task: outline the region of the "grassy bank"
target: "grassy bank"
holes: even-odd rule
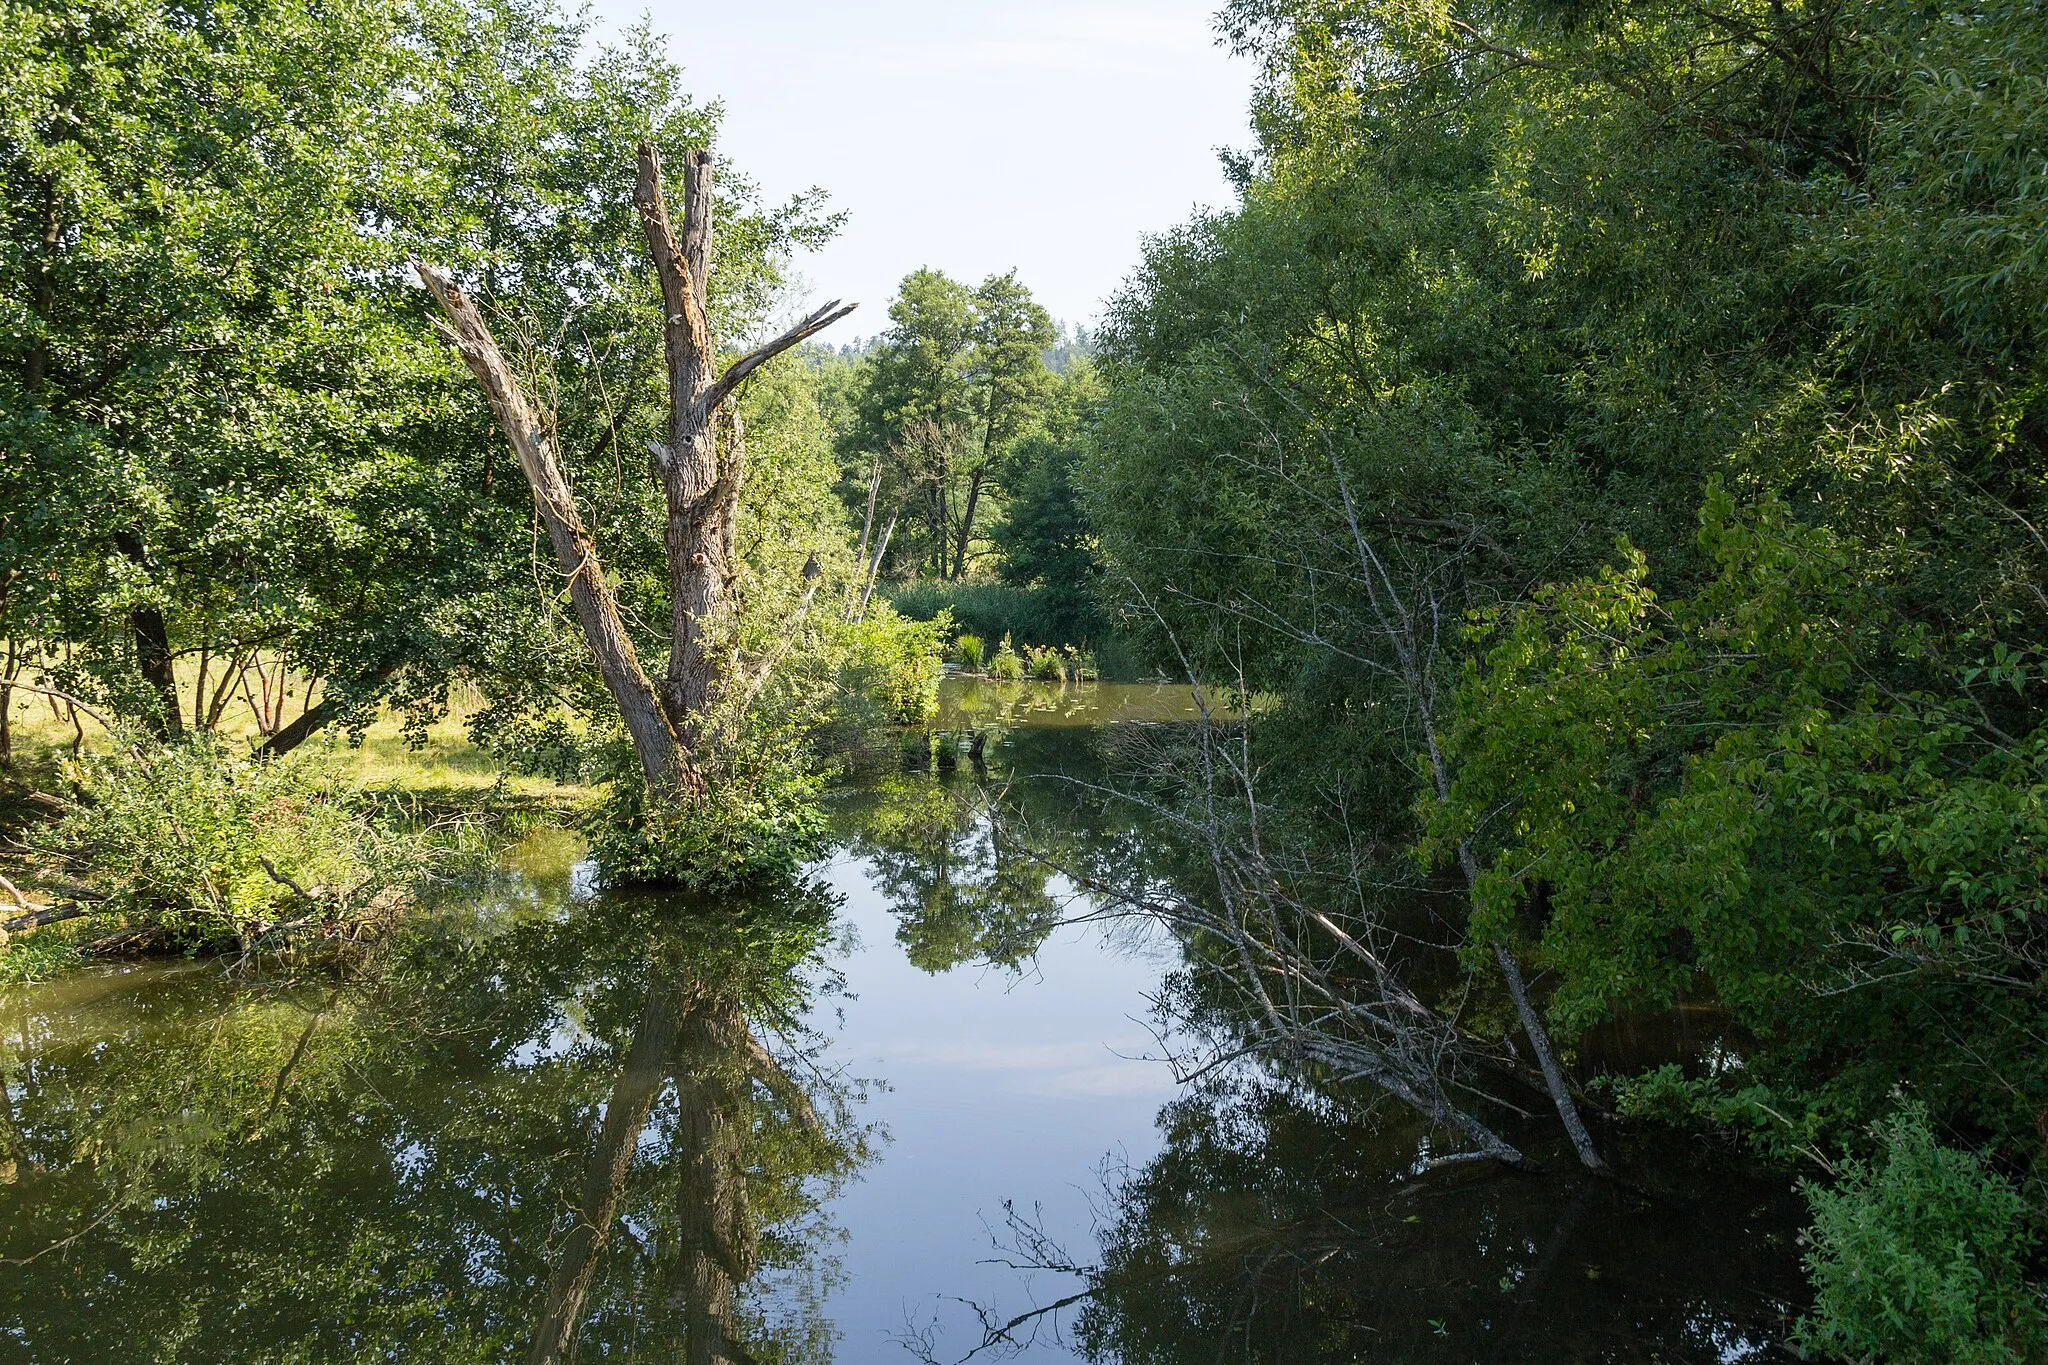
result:
[[[431,883],[487,866],[499,843],[538,826],[569,827],[598,796],[591,787],[509,772],[463,729],[477,699],[464,696],[413,745],[398,717],[385,713],[356,737],[338,729],[317,735],[280,765],[245,762],[262,739],[249,714],[226,717],[202,759],[174,747],[138,759],[88,719],[79,727],[45,700],[16,692],[12,709],[13,760],[0,785],[0,927],[0,985],[46,976],[90,957],[169,951],[299,951],[310,943],[338,947],[375,936]]]

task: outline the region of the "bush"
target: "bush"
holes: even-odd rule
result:
[[[396,906],[437,859],[427,840],[377,821],[367,797],[325,755],[313,750],[270,761],[234,756],[203,735],[157,745],[126,739],[113,754],[83,759],[72,774],[85,797],[31,840],[33,850],[105,899],[108,909],[198,943],[234,939],[246,945],[283,923],[302,920],[358,922]]]
[[[854,626],[842,691],[866,697],[883,708],[890,724],[922,724],[937,713],[938,686],[943,676],[944,643],[955,627],[952,618],[943,611],[928,621],[904,616],[885,604],[873,604],[864,619]]]
[[[1846,1160],[1833,1188],[1803,1187],[1814,1218],[1806,1263],[1816,1291],[1815,1309],[1799,1326],[1798,1339],[1807,1350],[1857,1360],[1881,1359],[1903,1365],[2016,1365],[2040,1359],[2048,1344],[2040,1293],[2026,1284],[2021,1271],[2030,1241],[2027,1204],[2010,1184],[1972,1153],[1937,1145],[1923,1105],[1905,1106],[1880,1133],[1884,1149],[1881,1166]]]
[[[1010,636],[1006,634],[1003,638],[1000,646],[989,662],[988,673],[997,680],[1010,682],[1021,681],[1025,675],[1025,662],[1014,648]]]
[[[984,640],[979,636],[970,633],[961,635],[955,643],[956,654],[960,665],[970,671],[979,671],[984,661]]]
[[[1064,683],[1066,679],[1066,669],[1060,652],[1050,648],[1033,648],[1028,653],[1028,669],[1030,676],[1037,680]]]
[[[650,801],[645,781],[637,774],[619,776],[584,824],[601,877],[611,884],[659,883],[703,891],[724,891],[744,886],[794,881],[804,860],[817,850],[826,825],[816,797],[820,781],[807,771],[785,770],[713,778],[706,791],[687,801]]]

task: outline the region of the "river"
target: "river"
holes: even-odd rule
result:
[[[229,971],[216,961],[107,965],[1,996],[0,1361],[959,1361],[1010,1319],[1073,1298],[991,1340],[975,1359],[1178,1361],[1759,1361],[1775,1359],[1800,1301],[1796,1202],[1784,1177],[1671,1133],[1604,1130],[1620,1179],[1582,1180],[1530,1123],[1543,1176],[1473,1167],[1413,1175],[1424,1135],[1361,1096],[1322,1096],[1240,1066],[1179,1084],[1151,1005],[1181,958],[1162,930],[1081,921],[1089,906],[987,818],[991,801],[1021,813],[1020,830],[1080,838],[1097,860],[1131,859],[1147,836],[1090,787],[1106,739],[1191,717],[1174,688],[1001,686],[948,681],[941,729],[991,735],[981,768],[962,744],[884,764],[832,794],[833,845],[796,891],[720,901],[596,889],[573,838],[543,832],[348,972]]]

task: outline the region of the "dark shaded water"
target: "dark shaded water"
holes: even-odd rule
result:
[[[989,831],[975,796],[1004,783],[1041,829],[1066,821],[1104,859],[1130,855],[1146,837],[1040,771],[1088,768],[1102,720],[1169,721],[1186,711],[1173,691],[948,685],[944,726],[998,731],[986,784],[967,762],[870,778],[837,798],[838,842],[801,892],[735,903],[592,892],[560,836],[516,849],[503,879],[462,898],[345,980],[230,976],[210,962],[108,968],[1,997],[0,1361],[914,1361],[905,1338],[953,1361],[983,1340],[976,1306],[1002,1320],[1093,1286],[1095,1294],[1016,1331],[1026,1357],[1153,1361],[1737,1361],[1770,1359],[1798,1300],[1795,1205],[1784,1182],[1665,1139],[1610,1133],[1618,1183],[1464,1169],[1405,1179],[1424,1138],[1396,1117],[1234,1076],[1180,1090],[1146,1026],[1147,998],[1178,958],[1169,940],[1059,923],[1074,907],[1039,866]],[[995,1261],[1102,1267],[1090,1278]]]

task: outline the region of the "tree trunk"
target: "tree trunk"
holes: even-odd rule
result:
[[[867,560],[879,491],[882,480],[881,456],[877,454],[874,458],[862,532],[857,559],[864,567]]]
[[[712,261],[712,181],[710,153],[699,149],[686,153],[685,212],[680,239],[671,226],[663,193],[659,155],[649,143],[639,146],[634,201],[640,213],[664,298],[664,341],[670,384],[669,440],[649,445],[668,509],[664,536],[672,598],[669,670],[657,691],[638,660],[550,442],[475,306],[449,279],[421,263],[415,266],[450,318],[443,332],[464,355],[517,454],[570,590],[580,625],[654,790],[702,790],[705,779],[695,751],[702,723],[727,672],[726,646],[720,643],[733,575],[734,522],[744,459],[738,420],[730,420],[727,459],[719,460],[718,420],[740,383],[762,364],[852,311],[834,300],[716,376],[714,347],[706,306],[706,284]]]
[[[349,709],[354,700],[335,696],[330,685],[329,695],[316,704],[307,705],[296,720],[274,731],[256,751],[258,757],[279,757],[298,747],[313,735],[342,717]],[[397,672],[397,664],[385,664],[371,675],[372,684],[382,684]],[[272,723],[284,715],[285,685],[282,666],[280,666],[279,695]],[[307,682],[307,699],[309,703],[316,683],[310,677]],[[354,697],[359,700],[363,694],[359,690]]]
[[[194,703],[191,714],[193,729],[203,733],[208,729],[206,722],[206,690],[211,656],[209,646],[203,643],[199,650],[194,688]],[[201,631],[209,629],[211,622],[202,620]]]
[[[472,300],[446,277],[422,264],[415,267],[441,305],[449,321],[441,329],[477,377],[533,491],[536,508],[547,531],[584,637],[630,736],[650,787],[659,792],[701,788],[703,779],[672,728],[638,659],[591,539],[582,526],[570,489],[556,462],[553,446]]]
[[[130,618],[136,646],[138,666],[144,678],[161,698],[161,716],[157,726],[160,734],[167,737],[180,733],[183,727],[173,662],[164,616],[157,608],[138,608]]]
[[[738,360],[719,378],[707,307],[707,284],[713,249],[713,173],[710,152],[699,149],[684,154],[684,216],[679,238],[668,213],[658,151],[649,143],[639,145],[634,196],[664,296],[664,348],[671,390],[668,441],[651,445],[654,469],[668,507],[665,537],[671,588],[671,650],[660,698],[670,721],[687,746],[702,738],[704,721],[731,669],[731,646],[725,635],[734,573],[737,505],[744,474],[744,444],[737,413],[728,403],[739,383],[759,365],[853,310],[830,302],[767,345]],[[718,437],[721,424],[729,434],[721,461]]]
[[[158,697],[158,713],[151,718],[152,728],[162,739],[178,734],[182,728],[180,705],[166,623],[160,610],[154,607],[138,607],[130,612],[130,627],[139,673]],[[146,571],[149,565],[140,536],[132,532],[116,532],[114,538],[117,550],[135,566]]]
[[[668,216],[658,151],[645,142],[639,148],[634,196],[663,291],[665,351],[671,389],[668,441],[653,448],[654,466],[668,509],[664,536],[671,590],[671,648],[660,697],[670,722],[688,744],[696,738],[723,672],[716,637],[732,577],[725,557],[725,522],[736,511],[737,477],[721,477],[715,405],[706,401],[714,384],[715,351],[706,309],[712,238],[712,174],[710,153],[700,149],[686,153],[684,164],[684,211],[680,240]]]
[[[11,714],[13,681],[17,674],[19,659],[19,642],[13,637],[6,601],[17,571],[11,569],[0,577],[0,633],[7,637],[7,655],[4,669],[0,669],[0,772],[12,768],[12,735]]]
[[[979,497],[985,477],[986,467],[985,463],[976,468],[971,477],[956,548],[953,577],[957,580],[964,575],[968,549],[976,515]]]
[[[900,504],[892,516],[875,552],[872,562],[868,566],[855,620],[864,620],[865,614],[878,581],[888,547],[903,510]]]

